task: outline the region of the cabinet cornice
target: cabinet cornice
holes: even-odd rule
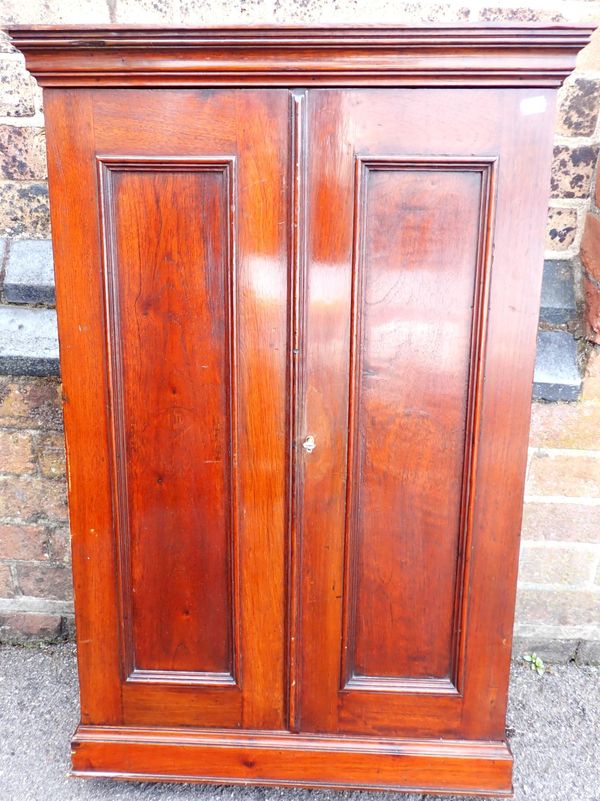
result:
[[[9,30],[14,45],[25,54],[27,66],[42,86],[148,87],[153,86],[357,86],[558,86],[575,66],[576,53],[588,42],[594,28],[581,26],[494,26],[412,27],[254,27],[198,28],[18,26]]]

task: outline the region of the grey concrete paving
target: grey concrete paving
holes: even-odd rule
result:
[[[69,768],[69,739],[78,718],[75,652],[72,644],[42,648],[0,647],[0,801],[131,801],[136,798],[145,801],[274,801],[387,801],[394,796],[382,793],[362,793],[190,785],[127,783],[70,779],[67,775]],[[517,801],[600,801],[600,668],[572,666],[554,666],[542,679],[520,665],[513,669],[509,718],[509,735],[516,762],[515,785]],[[435,801],[433,796],[397,795],[404,801]]]

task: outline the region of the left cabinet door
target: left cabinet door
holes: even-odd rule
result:
[[[261,728],[274,729],[284,726],[284,624],[286,416],[288,94],[278,90],[76,90],[46,90],[45,107],[50,143],[49,168],[69,474],[74,579],[83,722],[101,724]]]

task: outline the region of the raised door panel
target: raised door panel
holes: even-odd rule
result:
[[[105,204],[106,278],[111,339],[116,504],[121,554],[124,657],[129,680],[236,684],[235,598],[237,589],[236,482],[233,472],[236,387],[234,381],[233,294],[235,290],[232,205],[233,161],[104,161],[100,165]]]
[[[488,273],[486,234],[492,208],[493,162],[468,159],[386,159],[375,161],[356,158],[356,237],[353,268],[345,542],[343,675],[345,688],[456,691],[460,644],[454,634],[460,629],[462,576],[459,554],[464,553],[468,530],[469,478],[472,464],[473,401],[477,396],[477,375],[470,375],[477,365],[483,309]]]
[[[300,437],[313,436],[316,446],[312,453],[300,448],[297,463],[299,561],[298,674],[301,678],[294,723],[299,730],[406,737],[439,736],[503,740],[503,732],[534,347],[536,294],[539,289],[542,236],[550,153],[549,120],[545,95],[529,91],[409,90],[310,90],[305,98],[307,127],[304,176],[307,205],[306,256],[299,281],[304,297],[302,369],[298,386],[304,410],[298,424]],[[521,177],[526,169],[530,181],[525,192]]]
[[[55,198],[53,223],[62,230],[69,252],[57,246],[57,278],[65,389],[74,406],[66,408],[66,432],[70,450],[71,506],[81,668],[82,717],[85,722],[281,729],[285,711],[286,427],[288,98],[285,92],[222,91],[48,93],[49,128],[61,127],[75,112],[81,123],[78,137],[54,130],[59,149],[50,151],[50,181]],[[89,230],[79,240],[76,229],[82,218]]]

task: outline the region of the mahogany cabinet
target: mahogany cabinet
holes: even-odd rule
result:
[[[162,28],[15,28],[11,36],[44,88],[68,464],[82,719],[72,742],[75,776],[510,794],[512,761],[504,730],[522,499],[556,89],[589,36],[589,29],[528,27],[167,30]]]

